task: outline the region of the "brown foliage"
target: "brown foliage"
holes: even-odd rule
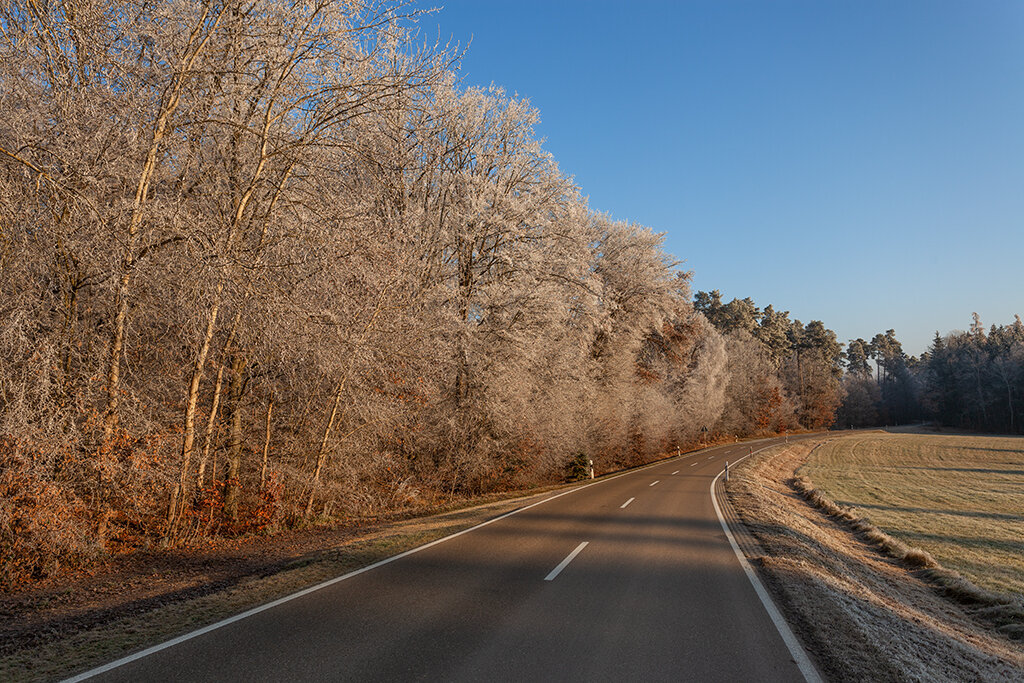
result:
[[[9,437],[0,438],[0,589],[13,590],[29,581],[54,573],[62,567],[80,566],[94,559],[101,549],[95,541],[94,527],[88,506],[69,488],[39,475],[32,464],[34,454],[26,444],[19,444]]]

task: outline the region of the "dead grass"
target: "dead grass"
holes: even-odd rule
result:
[[[889,555],[915,569],[930,568],[938,568],[940,564],[928,553],[918,548],[910,547],[877,528],[867,519],[858,515],[853,509],[837,504],[819,491],[807,477],[801,476],[791,479],[791,485],[813,505],[829,515],[849,523],[852,529],[861,533],[865,539],[877,546]]]
[[[902,543],[925,552],[947,569],[955,571],[983,590],[1024,595],[1024,438],[875,433],[833,440],[818,447],[798,473],[810,479],[823,495],[843,507],[854,509],[853,516],[865,519]]]

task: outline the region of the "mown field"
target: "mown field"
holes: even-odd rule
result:
[[[873,433],[840,438],[821,445],[797,473],[808,477],[817,488],[837,503],[858,508],[863,515],[892,536],[928,552],[945,567],[956,570],[977,585],[992,590],[1024,594],[1024,438],[919,434]]]

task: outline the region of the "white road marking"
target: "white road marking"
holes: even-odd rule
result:
[[[719,506],[715,492],[716,483],[725,471],[724,469],[711,481],[710,492],[714,508],[717,516],[730,544],[750,582],[807,683],[822,683],[822,679],[810,659],[784,619],[743,554],[726,522]],[[769,447],[765,447],[749,454],[759,453]],[[750,455],[742,457],[737,462],[744,460]]]
[[[700,464],[699,462],[696,462],[692,464],[691,463],[690,467],[694,467]]]
[[[551,581],[556,578],[561,571],[587,546],[589,542],[582,542],[557,566],[545,577],[544,581]]]
[[[626,508],[629,504],[635,500],[635,497],[632,497],[629,499],[619,507],[622,509]]]
[[[679,472],[679,470],[675,470],[677,471],[672,472],[672,475],[677,475]]]
[[[714,456],[712,456],[707,459],[709,460],[713,460],[714,458]]]
[[[660,482],[660,480],[656,480],[650,484],[649,483],[649,487],[652,487]]]

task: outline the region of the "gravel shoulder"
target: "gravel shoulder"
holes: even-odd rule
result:
[[[945,597],[925,579],[926,574],[888,556],[839,520],[813,507],[791,487],[794,474],[818,442],[810,441],[770,449],[734,468],[727,489],[730,501],[756,542],[750,559],[826,680],[919,681],[1024,681],[1024,654],[1019,644],[1001,635],[969,608]]]

